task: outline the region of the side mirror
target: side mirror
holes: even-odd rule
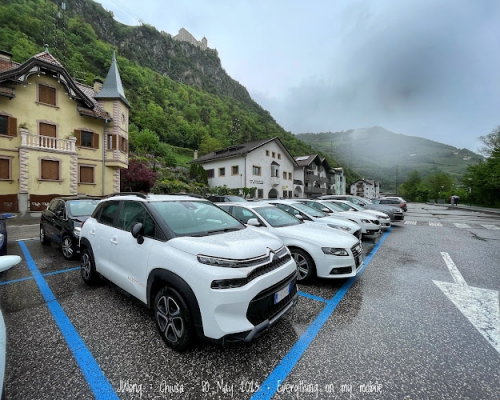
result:
[[[246,225],[256,226],[258,226],[256,227],[261,226],[261,225],[258,220],[257,218],[251,218],[247,221]]]
[[[139,222],[138,222],[134,224],[131,230],[131,233],[133,237],[137,239],[138,244],[142,244],[144,242],[144,238],[141,233],[143,230],[143,224]]]
[[[298,214],[294,216],[296,217],[296,218],[302,221],[304,220],[304,217],[302,215]]]
[[[321,211],[327,213],[332,213],[332,209],[331,211],[330,209],[325,207],[326,208],[322,208]]]

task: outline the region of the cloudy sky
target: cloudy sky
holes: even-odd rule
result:
[[[216,48],[226,71],[249,90],[252,97],[273,115],[277,122],[292,133],[337,131],[378,125],[397,133],[423,137],[447,144],[476,151],[480,145],[478,137],[489,133],[500,124],[500,1],[493,0],[209,0],[172,1],[168,0],[100,0],[104,7],[113,12],[117,20],[128,25],[137,25],[142,21],[174,36],[182,26],[199,39],[206,36],[209,48]]]

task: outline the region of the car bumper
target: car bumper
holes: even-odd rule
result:
[[[321,278],[336,279],[348,278],[356,275],[363,265],[364,262],[362,253],[358,257],[348,256],[341,257],[324,255],[324,258],[319,260],[315,258],[317,276]]]
[[[259,336],[270,327],[297,302],[297,288],[296,284],[297,274],[295,262],[291,259],[284,266],[259,277],[242,287],[226,289],[211,289],[208,281],[204,285],[209,292],[206,298],[211,301],[199,301],[203,327],[203,335],[211,341],[222,342],[249,341]],[[275,299],[279,292],[283,296],[283,290],[287,290],[287,295],[279,299]]]

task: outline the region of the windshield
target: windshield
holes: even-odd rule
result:
[[[165,201],[161,202],[152,202],[151,204],[160,214],[162,218],[171,230],[176,234],[180,236],[204,236],[216,233],[222,233],[234,230],[245,229],[244,225],[212,203],[207,201]]]
[[[343,208],[343,207],[340,203],[336,203],[331,201],[326,201],[322,203],[320,203],[324,206],[329,208],[333,211],[337,212],[341,212],[347,210]]]
[[[290,214],[276,207],[272,206],[266,207],[261,207],[254,209],[263,219],[273,227],[282,227],[287,226],[298,225],[302,222]]]
[[[93,212],[100,200],[94,199],[89,199],[87,200],[74,200],[68,201],[68,206],[69,212],[72,216],[77,217],[88,216],[92,215]]]
[[[356,204],[349,202],[338,202],[334,203],[334,204],[340,207],[344,210],[349,211],[353,209],[359,211],[364,209],[360,206]]]
[[[302,203],[293,203],[293,207],[295,207],[301,211],[309,215],[319,218],[325,217],[327,215],[326,214],[307,205]]]

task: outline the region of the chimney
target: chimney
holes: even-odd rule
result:
[[[93,82],[93,87],[94,91],[96,94],[99,93],[102,88],[103,84],[103,81],[99,78],[95,78]]]
[[[194,159],[195,161],[198,157],[198,150],[194,150]]]
[[[0,60],[3,61],[11,61],[11,60],[13,54],[4,50],[0,49]]]

